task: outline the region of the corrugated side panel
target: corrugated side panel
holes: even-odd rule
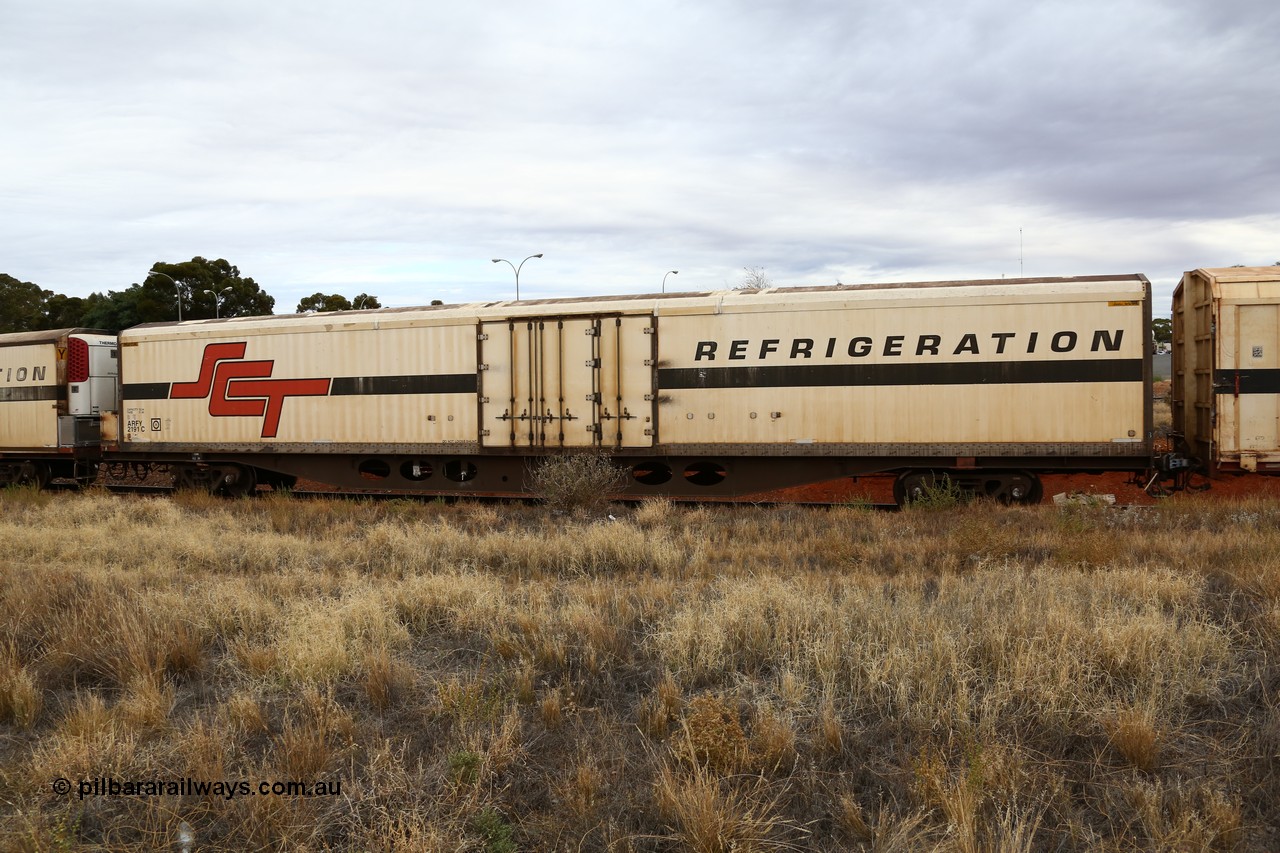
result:
[[[285,443],[426,444],[475,441],[477,428],[475,324],[461,325],[387,329],[326,329],[313,326],[296,333],[244,334],[222,337],[209,334],[174,337],[122,336],[122,435],[129,444],[154,443],[255,445]]]
[[[816,306],[806,311],[661,317],[659,343],[660,436],[663,444],[719,444],[1066,443],[1142,446],[1148,404],[1144,380],[1148,333],[1145,318],[1146,281],[1022,301],[1009,297],[934,305],[921,298],[911,305]]]

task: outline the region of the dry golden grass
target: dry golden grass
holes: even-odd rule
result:
[[[955,507],[886,515],[855,508],[689,508],[662,501],[613,510],[616,522],[554,516],[546,507],[302,500],[283,495],[229,502],[191,494],[170,500],[17,491],[0,496],[0,850],[174,849],[185,824],[197,849],[402,850],[1280,850],[1280,504],[1262,501],[1201,503],[1181,497],[1151,509]],[[118,780],[341,781],[340,797],[186,794],[79,798],[76,782],[108,777]],[[57,778],[73,781],[69,796],[53,792]]]

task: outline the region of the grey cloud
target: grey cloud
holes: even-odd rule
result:
[[[75,3],[17,6],[7,21],[16,37],[0,49],[0,116],[11,130],[0,142],[0,156],[27,167],[0,180],[0,225],[11,275],[69,289],[124,285],[86,275],[99,257],[106,272],[164,257],[225,256],[272,288],[301,287],[367,261],[371,279],[419,293],[415,280],[454,274],[461,290],[503,285],[482,263],[506,245],[547,252],[543,282],[591,290],[650,285],[648,268],[682,267],[681,286],[734,279],[743,266],[762,265],[778,283],[823,283],[842,276],[982,276],[1017,271],[1016,232],[1024,224],[1038,237],[1037,272],[1073,273],[1100,266],[1164,275],[1226,255],[1267,254],[1280,165],[1275,150],[1280,63],[1267,38],[1278,20],[1271,4],[931,2],[741,2],[610,4],[500,2],[455,10],[424,3],[328,4],[226,2],[199,6],[128,0],[110,5]]]

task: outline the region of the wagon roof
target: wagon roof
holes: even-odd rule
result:
[[[1257,267],[1200,268],[1194,272],[1219,281],[1275,281],[1280,280],[1280,266],[1265,266]]]
[[[877,283],[725,290],[528,299],[517,301],[503,300],[442,305],[399,307],[300,314],[288,314],[187,321],[181,325],[186,329],[204,328],[211,331],[219,325],[274,322],[305,318],[322,323],[348,323],[358,319],[373,320],[411,313],[426,318],[433,312],[452,313],[463,310],[480,315],[498,314],[508,311],[528,314],[530,309],[593,304],[602,305],[687,301],[720,297],[738,299],[759,295],[775,299],[794,294],[850,294],[885,290],[908,291],[928,289],[990,288],[994,287],[1017,288],[1021,286],[1123,283],[1148,282],[1142,274],[1121,274],[1066,277]],[[179,326],[174,322],[140,324],[124,331],[175,329]]]
[[[68,335],[75,334],[109,335],[110,333],[94,329],[76,327],[59,329],[0,334],[0,346],[15,346],[57,343]]]

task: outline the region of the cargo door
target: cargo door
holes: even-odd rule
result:
[[[597,398],[596,416],[598,443],[605,447],[615,448],[652,446],[654,442],[654,397],[656,369],[656,337],[652,316],[629,316],[605,317],[596,321],[598,347]]]
[[[1234,407],[1234,413],[1219,412],[1218,425],[1233,427],[1234,436],[1220,436],[1220,447],[1249,452],[1273,452],[1280,446],[1280,305],[1271,304],[1233,306],[1226,310],[1235,312],[1236,333],[1233,371],[1223,376],[1232,383],[1226,388],[1218,387],[1219,395],[1220,406]]]
[[[652,317],[646,316],[564,316],[481,323],[479,330],[480,352],[480,440],[483,447],[538,448],[602,446],[608,448],[648,446],[652,444],[652,399],[654,383]]]

